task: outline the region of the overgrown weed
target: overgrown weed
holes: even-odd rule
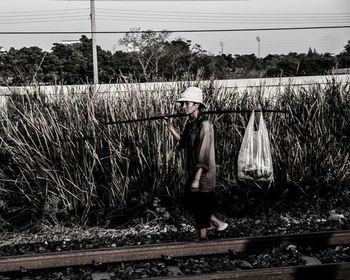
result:
[[[183,172],[181,155],[173,139],[160,121],[105,126],[107,121],[144,117],[177,112],[176,99],[184,88],[191,84],[187,82],[161,86],[155,85],[144,93],[141,84],[126,84],[126,91],[106,92],[101,96],[88,91],[80,95],[74,90],[67,94],[58,94],[56,98],[48,100],[42,92],[13,93],[7,103],[6,113],[2,118],[0,126],[1,146],[0,199],[6,207],[2,215],[16,225],[25,220],[48,219],[56,223],[68,218],[71,222],[83,224],[99,223],[112,224],[118,217],[147,209],[156,196],[171,198],[176,203],[181,194]],[[227,214],[236,211],[232,205],[253,205],[259,201],[263,204],[268,195],[272,193],[276,203],[291,191],[305,196],[324,195],[329,192],[338,193],[349,187],[350,179],[349,147],[350,123],[350,108],[349,82],[343,83],[329,81],[327,85],[295,88],[290,86],[270,100],[262,87],[257,91],[247,90],[243,92],[216,86],[213,82],[197,82],[204,89],[207,97],[206,102],[210,110],[221,109],[251,109],[258,108],[287,110],[289,114],[278,114],[268,113],[264,115],[270,134],[274,164],[275,180],[273,184],[260,186],[238,182],[236,176],[238,153],[249,114],[209,115],[215,127],[219,193]],[[176,127],[181,127],[183,119],[173,119]]]

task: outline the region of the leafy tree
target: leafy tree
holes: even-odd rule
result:
[[[258,61],[256,56],[254,55],[256,54],[244,55],[237,55],[237,54],[233,57],[235,57],[234,67],[240,72],[242,76],[247,77],[248,74],[250,70],[257,69],[258,67]]]
[[[350,40],[349,39],[347,43],[344,47],[345,51],[346,54],[350,55]]]
[[[162,76],[167,80],[178,80],[184,78],[189,65],[189,62],[192,54],[190,48],[191,44],[190,40],[185,41],[181,38],[177,38],[177,39],[170,42],[164,42],[164,54],[161,58],[160,62],[162,69]]]
[[[18,85],[23,84],[28,84],[39,81],[40,83],[42,80],[43,74],[39,67],[43,58],[45,54],[40,48],[36,47],[25,47],[18,50],[12,48],[5,54],[1,56],[1,64],[0,73],[2,78],[2,82],[6,84]]]
[[[113,54],[112,58],[114,67],[115,74],[117,79],[121,79],[124,80],[127,78],[129,78],[133,80],[137,80],[137,78],[141,76],[142,71],[141,67],[138,62],[136,58],[130,53],[125,52],[121,51],[118,51]]]
[[[159,62],[164,53],[165,42],[170,33],[166,31],[160,32],[156,32],[148,30],[148,32],[139,33],[140,28],[135,28],[128,32],[127,32],[123,38],[119,40],[119,44],[126,46],[131,53],[135,56],[138,62],[142,68],[143,74],[143,78],[148,82],[152,76],[155,77],[158,75],[159,69]]]
[[[201,78],[208,78],[208,73],[205,72],[205,66],[210,63],[210,59],[208,57],[206,50],[205,50],[198,44],[194,44],[191,48],[191,55],[189,61],[188,68],[187,72],[189,76],[189,79],[193,79],[197,80]]]
[[[137,81],[160,81],[196,79],[220,79],[258,77],[265,75],[265,77],[307,75],[320,75],[329,73],[334,68],[350,68],[350,39],[340,54],[334,55],[329,53],[319,54],[315,49],[309,48],[307,53],[290,53],[286,55],[271,54],[259,59],[253,54],[245,55],[234,55],[230,54],[214,55],[209,54],[200,46],[182,38],[178,38],[172,41],[168,41],[169,32],[156,32],[138,33],[139,29],[133,29],[120,40],[121,44],[127,47],[128,51],[118,51],[114,53],[102,50],[98,45],[97,49],[99,68],[99,79],[101,83],[111,83],[130,78]],[[45,52],[37,47],[22,48],[18,50],[13,48],[6,52],[0,52],[0,85],[25,85],[40,82],[51,84],[61,83],[68,84],[78,84],[91,82],[93,78],[92,53],[92,40],[82,35],[79,42],[70,45],[58,44],[53,45],[51,52]]]
[[[235,61],[232,55],[233,54],[222,54],[221,56],[225,61],[227,69],[227,72],[228,70],[229,74],[234,73],[235,69],[234,61],[235,63]]]
[[[83,35],[78,42],[73,44],[67,45],[59,43],[55,43],[47,60],[51,62],[51,79],[58,80],[64,83],[70,84],[83,83],[88,83],[92,81],[93,77],[92,52],[92,40]],[[111,79],[115,78],[114,60],[110,51],[104,51],[97,45],[97,50],[100,82],[108,83]]]
[[[344,47],[344,51],[342,52],[336,57],[337,61],[337,67],[340,68],[350,68],[350,39],[347,44]]]
[[[211,77],[215,79],[224,79],[229,77],[227,77],[228,71],[228,64],[223,55],[216,55],[218,56],[213,56],[211,57],[211,61],[210,68],[209,68]]]
[[[60,80],[65,83],[70,84],[75,83],[79,81],[88,81],[89,78],[88,75],[87,63],[86,58],[83,53],[81,53],[76,44],[68,45],[58,44],[54,44],[51,55],[54,56],[52,60],[58,64],[52,66],[59,72]]]

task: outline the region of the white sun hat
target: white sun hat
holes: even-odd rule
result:
[[[189,87],[181,94],[181,98],[176,101],[177,102],[188,102],[186,101],[198,103],[202,105],[205,109],[206,105],[203,102],[203,93],[201,89],[197,87]]]

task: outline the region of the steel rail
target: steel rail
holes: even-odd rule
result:
[[[290,267],[278,267],[258,269],[253,269],[238,271],[234,271],[211,273],[192,275],[168,277],[163,277],[147,278],[152,280],[238,280],[236,279],[243,280],[320,280],[324,279],[331,280],[345,280],[350,279],[350,262],[345,262],[343,263],[338,263],[315,265],[289,266]]]
[[[123,247],[73,251],[48,253],[32,255],[24,255],[0,257],[0,272],[19,271],[25,269],[38,269],[95,264],[128,261],[135,261],[157,259],[163,256],[180,257],[219,254],[225,254],[230,250],[238,252],[247,252],[258,249],[281,244],[289,244],[313,246],[325,246],[346,245],[350,245],[350,230],[345,231],[323,232],[300,234],[276,235],[255,237],[212,240],[201,242],[182,242]]]

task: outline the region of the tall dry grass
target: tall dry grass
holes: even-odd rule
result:
[[[349,186],[350,164],[349,158],[350,146],[350,109],[350,91],[349,82],[343,83],[337,83],[333,80],[330,80],[325,87],[317,84],[309,88],[301,88],[297,91],[291,87],[287,88],[286,92],[278,101],[279,106],[286,108],[290,112],[285,124],[285,148],[288,152],[288,174],[291,182],[305,191],[317,192],[327,185],[335,190],[339,190],[343,187]]]
[[[0,124],[1,147],[0,164],[0,197],[2,208],[6,209],[7,217],[17,221],[24,217],[41,218],[59,223],[61,217],[69,217],[77,223],[104,222],[128,211],[135,211],[156,196],[165,196],[176,199],[181,192],[183,173],[181,155],[173,139],[160,121],[105,126],[104,122],[178,112],[175,102],[181,91],[190,83],[179,83],[170,87],[159,86],[144,94],[135,84],[126,91],[101,97],[90,92],[81,95],[71,94],[58,96],[54,101],[48,100],[44,93],[28,94],[12,94]],[[326,186],[331,186],[338,191],[350,185],[349,150],[349,107],[350,103],[349,83],[341,84],[330,80],[325,87],[321,86],[295,88],[290,86],[272,100],[265,98],[264,87],[255,92],[238,93],[235,89],[218,88],[212,83],[199,83],[205,90],[209,109],[248,109],[252,108],[285,109],[289,114],[264,114],[270,134],[275,175],[274,187],[278,189],[297,188],[307,194],[320,192]],[[249,114],[210,115],[215,128],[218,171],[218,185],[228,188],[239,188],[242,184],[236,181],[237,157]],[[184,119],[175,119],[175,126],[180,127]]]

